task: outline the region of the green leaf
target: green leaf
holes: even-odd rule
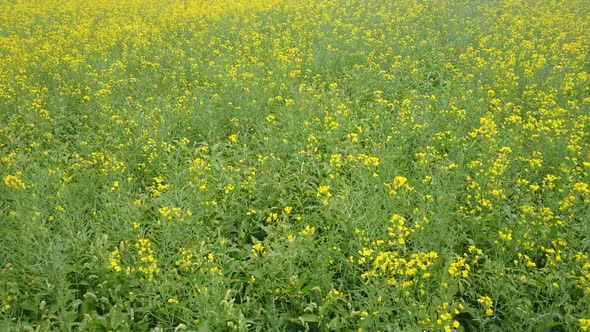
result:
[[[316,323],[320,321],[319,317],[317,315],[313,314],[305,314],[301,316],[300,315],[299,319],[304,322],[314,322]]]

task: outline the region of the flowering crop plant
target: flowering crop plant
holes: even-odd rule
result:
[[[586,0],[557,1],[475,0],[263,0],[0,0],[0,331],[580,331],[590,331],[590,3]]]

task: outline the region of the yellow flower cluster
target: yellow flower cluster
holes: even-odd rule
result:
[[[333,299],[342,298],[344,297],[344,293],[335,288],[332,288],[324,298],[324,301],[329,301]]]
[[[389,189],[389,195],[393,196],[397,195],[400,190],[402,190],[405,192],[412,192],[414,189],[414,187],[410,186],[406,177],[402,176],[396,176],[391,183],[387,183],[383,184]]]
[[[448,269],[448,273],[452,276],[456,278],[461,278],[465,279],[468,278],[473,267],[477,266],[479,261],[483,256],[483,250],[479,249],[474,246],[470,246],[467,252],[460,256],[455,257],[452,261]]]
[[[22,172],[18,172],[14,175],[7,175],[3,177],[4,184],[9,187],[16,189],[20,189],[25,188],[25,184],[21,178],[22,176]]]
[[[459,315],[464,308],[464,307],[461,303],[448,305],[450,304],[447,302],[445,302],[437,308],[438,316],[436,321],[437,325],[442,327],[445,332],[450,332],[461,327],[459,321],[453,319],[453,315]]]
[[[4,298],[2,302],[3,302],[1,309],[2,309],[2,312],[6,312],[10,310],[12,307],[11,303],[15,301],[17,299],[16,295],[11,294],[7,294]]]
[[[193,263],[192,259],[194,254],[193,254],[192,250],[185,248],[180,248],[179,250],[181,254],[181,258],[174,263],[182,269],[189,269],[193,264]]]
[[[262,257],[266,256],[267,252],[267,250],[265,246],[261,243],[260,242],[255,244],[254,244],[251,249],[251,254],[255,257]]]
[[[316,227],[311,227],[310,225],[306,225],[304,229],[302,230],[301,230],[299,234],[303,236],[310,236],[314,234],[316,229],[314,228]]]
[[[367,155],[367,154],[360,153],[356,155],[357,160],[362,161],[364,166],[368,166],[375,167],[379,166],[379,158],[374,156]]]
[[[156,197],[160,195],[162,191],[166,190],[166,189],[170,188],[170,185],[165,183],[167,182],[165,180],[162,176],[158,176],[153,179],[153,183],[151,187],[150,186],[151,195]]]
[[[394,214],[391,218],[389,222],[388,230],[388,234],[391,240],[390,243],[393,244],[406,245],[406,238],[420,228],[418,224],[416,229],[406,225],[407,219],[397,214]]]
[[[136,243],[134,245],[137,250],[139,260],[139,264],[137,270],[145,275],[147,281],[152,282],[157,274],[160,272],[152,245],[151,241],[149,239],[138,236]]]
[[[492,316],[494,312],[492,309],[493,304],[493,300],[488,296],[485,296],[478,299],[478,303],[480,303],[483,307],[485,310],[485,315],[489,317],[490,316]]]
[[[120,244],[119,248],[115,249],[109,253],[108,258],[109,262],[108,269],[116,272],[120,272],[124,270],[127,276],[131,276],[137,271],[141,272],[145,279],[150,282],[153,282],[156,275],[160,272],[152,245],[151,241],[138,235],[137,239],[133,246],[135,249],[135,253],[133,254],[129,252],[129,242],[125,241]],[[125,261],[132,262],[126,266],[122,264],[125,255]]]
[[[325,206],[329,204],[329,199],[333,198],[332,197],[332,193],[330,192],[331,186],[327,185],[322,185],[318,187],[317,192],[317,197],[322,198],[322,204]]]
[[[425,279],[430,278],[431,274],[427,272],[428,268],[433,265],[438,258],[437,252],[417,253],[411,254],[408,258],[400,257],[398,253],[394,251],[373,251],[364,249],[360,254],[364,256],[359,261],[361,264],[368,260],[370,263],[369,270],[361,275],[361,278],[368,281],[371,278],[384,278],[390,286],[406,288],[417,284],[420,278]]]
[[[190,217],[193,215],[191,210],[186,209],[188,210],[183,211],[181,208],[177,207],[173,207],[171,208],[167,206],[158,209],[159,213],[166,219],[163,220],[170,222],[175,221],[184,222],[186,218]]]
[[[109,269],[110,269],[116,272],[120,272],[122,270],[121,263],[121,255],[119,250],[117,249],[116,249],[111,252],[110,252],[108,256],[109,262]]]

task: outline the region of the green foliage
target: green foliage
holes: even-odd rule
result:
[[[587,2],[519,1],[206,1],[202,0],[18,1],[0,3],[0,243],[0,330],[45,331],[225,331],[567,331],[590,330],[590,138],[589,9]]]

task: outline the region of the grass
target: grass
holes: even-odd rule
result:
[[[303,1],[92,1],[0,1],[0,178],[0,331],[94,330],[381,331],[412,330],[453,331],[574,331],[590,329],[590,182],[590,112],[589,8],[586,0],[557,3],[550,1]]]

